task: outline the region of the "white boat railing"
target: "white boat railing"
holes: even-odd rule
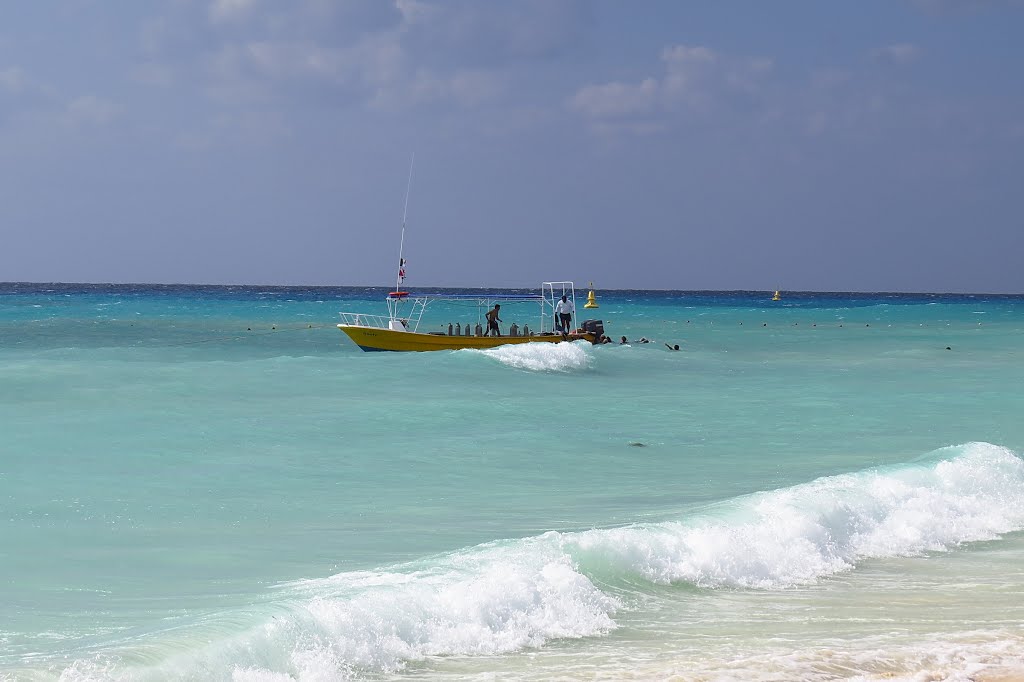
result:
[[[389,328],[389,318],[385,316],[361,313],[343,312],[339,313],[343,324],[354,326],[386,329]]]
[[[579,326],[578,313],[576,306],[574,283],[570,281],[562,281],[558,282],[543,282],[541,288],[542,305],[541,324],[541,330],[549,329],[556,333],[559,322],[556,307],[563,295],[572,303],[574,328]]]
[[[440,301],[474,302],[477,308],[477,324],[481,323],[483,315],[494,303],[512,300],[524,302],[535,301],[539,304],[539,317],[537,326],[533,328],[533,333],[542,334],[559,333],[556,329],[557,323],[556,306],[563,295],[576,306],[574,283],[570,281],[542,282],[540,295],[504,294],[493,293],[451,295],[437,294],[406,294],[402,296],[389,296],[386,300],[389,312],[387,316],[350,312],[339,312],[343,324],[352,326],[401,331],[418,331],[425,311],[429,303]],[[573,319],[574,327],[579,326],[579,320]]]

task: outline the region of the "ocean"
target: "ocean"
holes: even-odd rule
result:
[[[383,288],[0,284],[0,680],[1002,680],[1024,678],[1024,296],[790,293],[773,303],[770,292],[597,291],[598,309],[578,313],[604,322],[608,336],[630,344],[535,344],[417,354],[360,352],[335,326],[340,310],[384,313]],[[476,319],[477,311],[453,305],[427,311],[426,326]],[[503,307],[504,322],[532,323],[533,308]]]

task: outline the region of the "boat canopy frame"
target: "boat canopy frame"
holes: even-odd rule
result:
[[[573,281],[551,281],[542,283],[540,292],[536,294],[522,294],[495,292],[462,294],[430,293],[413,293],[402,291],[390,291],[386,298],[388,317],[360,313],[340,312],[342,323],[350,326],[378,328],[418,333],[424,314],[431,303],[443,301],[475,302],[478,309],[478,316],[498,302],[536,302],[539,307],[538,325],[532,333],[537,334],[557,334],[555,307],[564,294],[572,303],[575,311],[575,290]]]

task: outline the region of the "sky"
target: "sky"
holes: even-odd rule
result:
[[[393,286],[405,222],[406,286],[538,286],[542,281],[569,280],[608,289],[877,291],[1024,293],[1024,0],[706,0],[33,0],[0,0],[0,281]]]

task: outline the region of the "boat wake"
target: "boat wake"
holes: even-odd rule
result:
[[[535,343],[513,344],[482,350],[465,350],[460,352],[481,354],[509,367],[537,372],[559,372],[566,373],[584,370],[590,367],[591,356],[585,349],[591,345],[582,341],[570,343]]]

